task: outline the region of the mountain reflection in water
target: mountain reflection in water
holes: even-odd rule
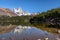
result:
[[[60,37],[58,36],[56,36],[45,31],[43,31],[37,28],[28,26],[17,26],[15,29],[8,33],[0,34],[0,40],[35,40],[39,39],[44,40],[47,36],[49,39],[50,40],[56,40],[57,37]]]

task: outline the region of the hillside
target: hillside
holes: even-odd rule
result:
[[[49,10],[46,12],[38,13],[40,14],[30,19],[30,23],[35,24],[35,25],[38,24],[39,25],[43,23],[44,24],[46,24],[46,27],[51,27],[56,28],[60,28],[60,8],[58,8]]]
[[[7,16],[11,17],[14,16],[18,16],[10,10],[11,9],[5,8],[0,8],[0,16]]]

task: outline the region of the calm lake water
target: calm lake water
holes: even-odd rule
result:
[[[49,40],[56,40],[56,38],[60,38],[60,36],[59,35],[53,35],[53,34],[49,33],[47,31],[43,31],[44,30],[38,29],[39,28],[31,27],[31,26],[21,26],[21,25],[17,26],[14,25],[14,26],[13,25],[6,26],[6,27],[5,26],[2,26],[1,31],[5,27],[6,29],[4,29],[2,33],[0,33],[0,40],[38,40],[38,39],[44,40],[45,38],[47,38],[48,36]],[[11,29],[9,30],[9,27],[10,27]],[[5,32],[5,31],[8,31],[8,32]],[[12,29],[11,27],[13,27]],[[0,26],[1,27],[1,26]],[[7,28],[6,28],[7,27]],[[9,30],[9,31],[8,30]]]

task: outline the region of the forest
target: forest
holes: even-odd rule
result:
[[[54,8],[56,9],[52,9],[45,12],[42,12],[30,19],[30,23],[36,25],[45,24],[45,27],[54,28],[60,28],[60,8]]]

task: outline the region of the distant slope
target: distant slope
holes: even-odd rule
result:
[[[11,17],[14,16],[18,16],[16,14],[9,9],[7,8],[0,8],[0,16],[7,16]]]

